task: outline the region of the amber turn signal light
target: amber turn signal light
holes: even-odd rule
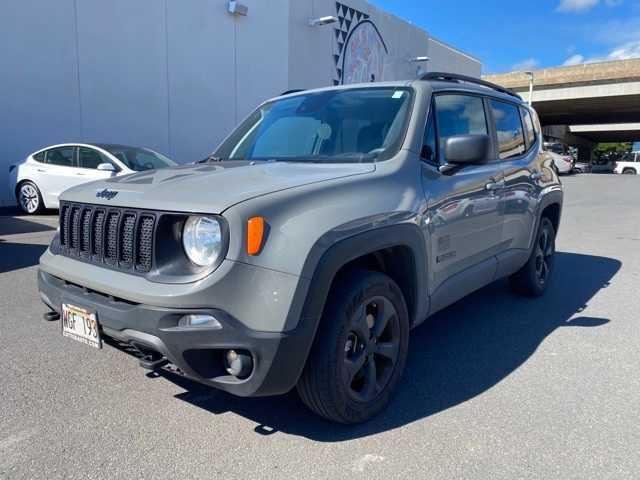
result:
[[[247,225],[247,251],[248,255],[257,255],[261,250],[264,237],[265,225],[265,221],[263,217],[254,217],[249,219]]]

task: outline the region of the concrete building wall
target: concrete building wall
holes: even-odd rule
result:
[[[7,186],[8,167],[35,150],[54,143],[79,141],[114,142],[150,147],[183,163],[203,158],[257,104],[288,89],[319,87],[350,80],[342,74],[348,69],[349,77],[382,80],[415,78],[420,67],[480,76],[480,62],[429,37],[424,31],[361,0],[345,0],[345,5],[329,0],[243,0],[249,8],[249,16],[233,17],[226,12],[228,0],[3,0],[0,18],[0,169],[0,206],[16,203]],[[340,16],[338,24],[310,28],[308,19],[330,15]],[[415,56],[431,56],[432,63],[423,65],[409,62]]]

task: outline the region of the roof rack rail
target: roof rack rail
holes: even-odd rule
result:
[[[430,72],[421,76],[419,79],[427,81],[430,80],[435,80],[455,82],[465,82],[480,85],[522,100],[521,96],[515,92],[509,89],[487,81],[480,79],[463,75],[452,73],[434,72]]]
[[[293,90],[288,90],[286,91],[281,93],[280,96],[284,96],[297,93],[303,92],[306,90],[304,89],[291,89]]]

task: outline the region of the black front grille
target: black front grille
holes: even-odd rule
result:
[[[153,265],[154,234],[157,222],[156,216],[153,212],[80,204],[62,203],[60,209],[60,254],[98,264],[105,264],[113,268],[143,273],[149,272]]]

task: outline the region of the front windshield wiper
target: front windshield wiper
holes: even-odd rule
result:
[[[216,156],[212,154],[201,160],[196,161],[195,163],[198,164],[204,164],[208,163],[221,162],[225,160],[225,159]]]

